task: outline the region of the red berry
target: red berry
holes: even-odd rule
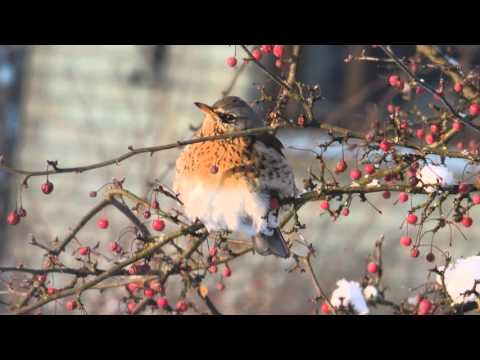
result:
[[[388,152],[390,150],[391,146],[391,145],[388,141],[384,139],[384,140],[381,141],[379,145],[380,149],[381,149],[385,152]]]
[[[222,283],[220,282],[216,284],[216,286],[217,290],[222,291],[225,289],[225,285]]]
[[[131,275],[136,275],[139,271],[139,267],[136,265],[134,264],[130,266],[127,270],[130,276]]]
[[[13,225],[13,226],[17,225],[20,221],[20,217],[16,211],[8,213],[7,218],[7,222],[9,225]]]
[[[408,201],[409,197],[407,193],[403,192],[402,191],[399,195],[399,201],[402,203],[404,203]]]
[[[182,313],[187,311],[188,309],[188,304],[185,300],[181,300],[177,302],[176,307],[177,312]]]
[[[407,217],[407,223],[413,225],[417,224],[418,218],[415,214],[409,214]]]
[[[459,192],[463,194],[464,194],[468,193],[469,189],[469,186],[465,183],[460,183],[458,187]]]
[[[398,87],[400,83],[400,79],[398,75],[390,75],[388,79],[388,82],[390,86],[394,87]]]
[[[161,291],[162,287],[160,281],[156,280],[154,280],[149,283],[149,288],[155,292],[157,293]]]
[[[273,51],[273,45],[261,45],[260,49],[262,52],[266,54],[274,52]]]
[[[165,229],[166,225],[164,221],[160,219],[156,219],[158,220],[154,220],[152,224],[153,229],[159,232],[163,231]]]
[[[283,57],[285,52],[285,48],[284,45],[274,45],[273,49],[273,53],[275,57],[279,58],[279,59]]]
[[[420,315],[427,315],[429,314],[431,310],[432,304],[428,299],[424,299],[422,300],[421,300],[418,306],[418,309],[417,314]]]
[[[471,104],[469,108],[469,112],[471,116],[476,116],[480,114],[480,104],[474,103],[475,104]]]
[[[157,300],[157,306],[161,309],[165,309],[169,307],[169,305],[168,300],[164,297],[162,297]]]
[[[361,178],[362,174],[359,169],[353,169],[350,174],[351,179],[354,181],[359,180]]]
[[[252,51],[252,55],[255,60],[260,61],[263,55],[261,51],[258,49],[256,49]]]
[[[218,271],[218,267],[215,265],[213,265],[209,267],[208,270],[211,274],[216,274]]]
[[[223,277],[228,278],[232,275],[232,272],[228,265],[224,268],[222,275]]]
[[[109,223],[108,219],[104,217],[104,218],[99,219],[98,223],[97,224],[100,229],[108,229],[109,225]]]
[[[392,114],[395,112],[395,106],[392,104],[388,104],[387,107],[387,111]]]
[[[474,205],[480,205],[480,195],[478,194],[474,194],[472,197],[472,201]]]
[[[121,248],[119,244],[116,242],[110,242],[109,245],[109,250],[112,252],[118,253],[121,252]]]
[[[453,122],[452,127],[455,132],[460,132],[463,128],[463,124],[457,119],[456,118]]]
[[[375,166],[373,165],[374,164],[368,163],[364,165],[364,170],[366,174],[371,175],[375,173]]]
[[[426,257],[427,262],[430,262],[431,263],[435,261],[435,255],[431,252],[427,254]]]
[[[336,172],[339,173],[343,173],[347,168],[347,164],[343,159],[336,164]]]
[[[420,254],[419,250],[417,249],[419,248],[412,248],[410,254],[411,257],[414,258],[418,258],[418,257]]]
[[[47,195],[51,194],[52,193],[54,189],[54,184],[49,181],[48,181],[42,185],[41,188],[42,192]]]
[[[47,279],[47,275],[43,274],[42,275],[38,275],[36,276],[36,280],[41,283],[44,283]]]
[[[148,219],[146,220],[150,219],[151,215],[152,215],[150,211],[148,210],[146,210],[143,215],[145,219]]]
[[[462,219],[462,224],[467,228],[471,227],[473,223],[473,219],[471,217],[465,216]]]
[[[412,238],[407,236],[403,236],[400,238],[400,242],[402,246],[406,247],[410,247],[412,243]]]
[[[159,202],[157,200],[153,200],[151,203],[150,207],[152,208],[150,209],[157,210],[159,209]]]
[[[95,198],[97,197],[97,193],[96,191],[92,191],[89,193],[89,197],[91,198]]]
[[[283,69],[282,68],[284,64],[282,60],[281,59],[277,59],[275,62],[275,66],[279,69]]]
[[[134,293],[138,291],[139,287],[136,283],[129,283],[127,286],[127,290],[131,293],[133,294]]]
[[[235,67],[237,65],[237,61],[236,57],[232,56],[227,58],[227,65],[230,67]]]
[[[145,289],[144,292],[144,296],[149,299],[152,299],[154,297],[155,293],[152,289]]]
[[[432,133],[432,134],[436,134],[440,133],[440,126],[436,124],[432,124],[430,127],[430,129]]]
[[[384,191],[382,195],[384,199],[390,199],[391,195],[390,191]]]
[[[131,314],[135,312],[137,306],[135,302],[131,301],[133,302],[129,302],[127,305],[128,312]]]
[[[320,205],[321,209],[326,211],[330,209],[330,205],[328,201],[326,200],[322,200],[324,201],[321,201]]]
[[[90,252],[90,248],[86,247],[81,247],[79,250],[79,255],[83,256],[87,256]]]
[[[377,273],[378,269],[378,265],[374,262],[370,262],[367,267],[368,272],[373,274]]]
[[[419,86],[417,86],[416,89],[416,95],[421,95],[425,93],[426,91],[423,87]]]
[[[47,287],[47,294],[51,296],[55,294],[57,291],[57,289],[49,287],[48,289]]]
[[[342,215],[346,217],[349,216],[350,212],[351,211],[347,208],[343,208],[342,211]]]
[[[211,247],[209,250],[209,255],[212,257],[217,255],[218,251],[219,250],[215,247]]]
[[[297,123],[300,127],[304,127],[305,125],[305,117],[303,116],[299,116],[297,119]]]
[[[270,207],[272,210],[276,210],[280,208],[280,203],[278,199],[274,197],[273,196],[270,200]]]
[[[433,145],[431,144],[435,143],[435,138],[433,134],[427,134],[425,137],[425,142],[429,145]]]
[[[324,302],[321,307],[321,313],[327,315],[331,314],[332,311],[330,305],[326,302]]]
[[[463,85],[459,83],[455,83],[453,88],[456,93],[461,93],[463,90]]]
[[[76,309],[77,308],[77,304],[76,300],[72,300],[74,299],[70,300],[66,303],[66,307],[68,311],[72,311]]]
[[[423,129],[417,129],[416,132],[416,137],[420,139],[423,139],[425,136],[425,130]]]

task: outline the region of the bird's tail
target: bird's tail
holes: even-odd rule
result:
[[[269,236],[263,234],[259,234],[254,237],[254,246],[257,253],[263,256],[274,255],[283,258],[287,258],[290,256],[290,252],[286,242],[279,228],[275,228],[273,235]]]

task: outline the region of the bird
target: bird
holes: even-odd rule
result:
[[[251,238],[256,253],[263,256],[273,255],[282,258],[290,258],[290,250],[279,228],[280,201],[296,196],[296,189],[294,176],[284,154],[284,146],[277,137],[267,132],[254,135],[190,144],[185,147],[177,160],[173,189],[183,204],[185,215],[192,221],[201,221],[209,233],[226,231],[241,233]],[[205,115],[202,125],[193,135],[193,139],[226,134],[265,126],[259,115],[241,98],[234,96],[227,96],[211,106],[201,103],[194,103]]]

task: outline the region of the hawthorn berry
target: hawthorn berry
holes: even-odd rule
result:
[[[13,212],[8,213],[7,218],[7,222],[8,224],[13,226],[17,225],[20,221],[20,217],[16,211],[11,211]]]
[[[406,220],[408,224],[413,225],[417,224],[418,218],[415,214],[412,213],[408,215]]]
[[[54,184],[47,180],[48,181],[43,184],[42,183],[41,189],[44,194],[48,195],[52,193],[54,189]]]
[[[425,130],[423,129],[417,129],[416,132],[416,137],[419,139],[423,139],[425,136]]]
[[[167,309],[169,306],[168,300],[164,297],[162,297],[158,299],[156,303],[157,303],[157,306],[161,309]]]
[[[360,179],[362,175],[361,171],[357,169],[353,169],[350,174],[351,179],[354,181],[355,181]]]
[[[262,52],[266,54],[274,52],[273,51],[273,45],[261,45],[260,49]]]
[[[57,293],[57,289],[50,287],[48,288],[47,289],[47,294],[51,296]]]
[[[384,191],[382,194],[383,198],[387,200],[388,199],[390,199],[391,195],[390,191]]]
[[[426,261],[430,263],[431,263],[435,261],[435,255],[431,252],[427,254],[426,257]]]
[[[227,64],[228,66],[233,68],[234,67],[237,65],[237,60],[235,56],[231,56],[227,58]]]
[[[430,130],[432,134],[439,134],[440,132],[440,126],[437,124],[433,124],[430,126]]]
[[[138,291],[139,287],[136,283],[129,283],[127,286],[127,290],[132,294]]]
[[[90,248],[88,247],[80,247],[78,251],[80,256],[87,256],[90,252]]]
[[[404,203],[408,201],[409,199],[409,195],[407,193],[403,192],[402,191],[399,195],[399,202]]]
[[[330,305],[326,302],[325,301],[322,305],[320,310],[322,314],[327,315],[331,314],[332,311]]]
[[[371,175],[375,173],[375,166],[373,165],[374,164],[368,163],[364,165],[364,170],[366,174]]]
[[[388,77],[388,81],[389,85],[396,88],[400,86],[399,85],[401,81],[399,76],[397,75],[391,75]]]
[[[463,85],[460,83],[455,83],[453,88],[456,93],[461,93],[463,90]]]
[[[349,216],[350,212],[351,211],[347,208],[343,208],[341,214],[342,212],[342,215],[346,217]]]
[[[412,248],[410,252],[410,256],[413,258],[418,258],[420,254],[420,252],[418,248]]]
[[[463,182],[459,184],[458,189],[460,193],[464,194],[468,193],[469,189],[469,187],[465,182],[464,184]]]
[[[391,144],[385,139],[381,141],[379,145],[380,149],[384,151],[384,152],[388,152],[391,148]]]
[[[209,267],[208,270],[211,274],[216,274],[218,271],[218,267],[215,265],[213,265]]]
[[[103,217],[98,220],[97,225],[100,229],[104,229],[102,230],[108,229],[109,225],[109,220],[107,218]]]
[[[323,200],[322,202],[321,200],[320,206],[322,210],[328,211],[330,209],[330,205],[328,201],[327,200]]]
[[[70,299],[72,300],[67,301],[66,306],[66,307],[68,311],[72,311],[76,309],[78,304],[77,304],[76,300]]]
[[[463,124],[457,119],[456,118],[453,122],[452,127],[455,132],[460,132],[463,128]]]
[[[153,229],[159,232],[163,231],[165,229],[166,225],[164,221],[160,219],[156,219],[158,220],[154,220],[152,224]]]
[[[225,285],[222,283],[220,282],[216,284],[216,286],[217,290],[222,291],[225,289]]]
[[[274,45],[273,50],[273,55],[279,59],[283,57],[285,53],[285,49],[284,45]]]
[[[152,201],[150,205],[151,209],[156,210],[160,209],[159,208],[159,202],[156,200],[152,200]]]
[[[188,303],[184,300],[179,300],[176,305],[176,308],[177,312],[182,313],[186,312],[188,309]]]
[[[422,299],[424,300],[421,300],[418,306],[418,310],[417,313],[419,315],[428,315],[430,312],[432,307],[432,303],[427,299]]]
[[[431,144],[435,143],[435,136],[432,134],[430,133],[425,136],[425,142],[429,145],[433,145]]]
[[[473,219],[472,218],[465,215],[462,219],[462,223],[464,227],[468,228],[472,226],[473,222]]]
[[[128,311],[130,314],[134,313],[137,307],[137,304],[134,302],[132,301],[128,303],[127,306]]]
[[[480,194],[474,194],[472,197],[472,201],[474,205],[480,205]]]
[[[152,289],[145,289],[144,292],[144,296],[149,299],[152,299],[154,297],[155,293]]]
[[[256,49],[252,51],[252,56],[256,61],[260,61],[263,55],[261,50],[257,49]]]
[[[211,257],[216,256],[217,256],[218,252],[218,249],[214,246],[215,247],[210,247],[212,248],[208,249],[208,255],[213,256]]]
[[[275,197],[272,197],[270,200],[270,207],[272,210],[276,210],[280,208],[280,204],[279,200]]]
[[[161,291],[162,289],[162,287],[160,281],[156,280],[154,280],[150,282],[148,286],[149,286],[150,289],[157,293]]]
[[[368,272],[374,274],[378,272],[378,264],[374,262],[370,262],[367,267]]]
[[[343,159],[336,164],[336,170],[334,170],[338,173],[343,173],[347,168],[347,164]]]
[[[472,116],[476,116],[480,114],[480,104],[476,103],[474,103],[470,105],[469,110],[469,114]]]
[[[117,242],[114,241],[109,243],[109,249],[112,253],[113,252],[117,253],[121,251],[121,247],[120,246]]]
[[[229,278],[232,274],[232,272],[229,266],[227,265],[226,265],[223,271],[222,276],[225,278]]]
[[[146,220],[150,219],[152,214],[151,213],[149,210],[145,210],[143,215],[145,219],[148,219]]]
[[[412,243],[412,238],[407,236],[402,236],[400,239],[400,244],[405,247],[410,247]]]
[[[27,212],[22,206],[18,211],[18,213],[17,211],[18,216],[22,217],[26,217],[27,216]]]

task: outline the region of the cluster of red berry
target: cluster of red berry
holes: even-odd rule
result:
[[[262,45],[258,48],[252,50],[251,55],[255,61],[260,61],[263,57],[265,55],[269,54],[273,54],[275,58],[275,66],[278,68],[282,68],[284,64],[283,60],[285,53],[285,45]],[[227,58],[227,65],[230,67],[236,67],[238,61],[236,56],[231,56]]]

